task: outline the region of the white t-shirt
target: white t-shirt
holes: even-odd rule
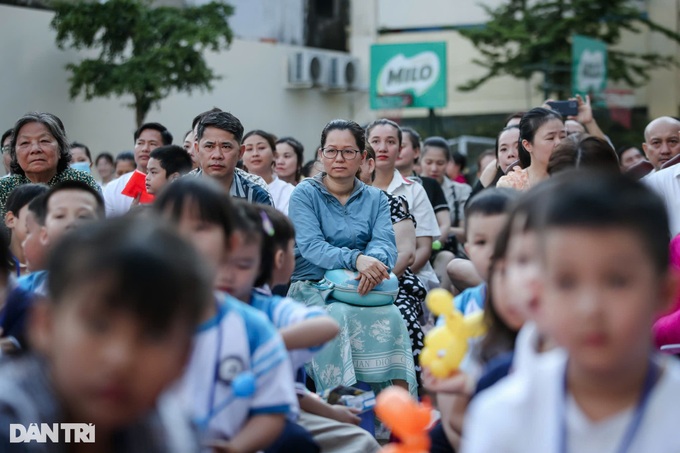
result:
[[[669,217],[671,235],[674,236],[680,234],[680,163],[655,172],[646,176],[642,180],[645,184],[653,190],[664,200]]]
[[[416,224],[416,237],[421,237],[430,236],[436,240],[440,235],[440,231],[435,213],[424,188],[420,184],[402,176],[395,168],[393,178],[386,191],[391,194],[397,196],[403,196],[406,200],[409,210],[414,217]],[[439,287],[439,280],[431,265],[428,261],[417,274],[427,291]]]
[[[274,206],[275,208],[287,216],[288,214],[288,207],[291,194],[295,186],[282,180],[275,175],[272,182],[268,184],[268,189],[273,200]]]
[[[406,199],[410,213],[414,216],[416,223],[416,237],[430,236],[436,240],[440,235],[440,231],[433,208],[422,185],[405,178],[395,168],[392,180],[387,188],[386,192],[396,196],[402,196]]]
[[[556,351],[543,354],[534,361],[532,369],[514,373],[474,398],[466,414],[462,448],[463,453],[505,452],[528,453],[559,452],[561,408],[564,404],[563,377],[566,364],[566,356]],[[628,453],[680,453],[680,436],[677,431],[680,418],[680,364],[675,358],[667,356],[657,360],[664,371],[651,392],[641,423],[628,449]],[[583,414],[572,398],[568,397],[566,411],[567,441],[570,453],[615,453],[631,421],[632,409],[623,411],[605,420],[593,422]]]
[[[106,210],[106,217],[117,217],[126,214],[132,206],[133,198],[125,195],[121,193],[134,173],[134,171],[122,175],[122,176],[109,182],[103,190],[103,194]]]

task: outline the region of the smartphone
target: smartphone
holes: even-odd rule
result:
[[[547,103],[551,108],[559,113],[565,117],[578,115],[578,104],[576,100],[568,100],[566,101],[548,101]]]

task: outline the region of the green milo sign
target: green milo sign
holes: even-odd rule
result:
[[[381,44],[371,46],[371,65],[370,104],[372,109],[389,109],[405,107],[437,108],[446,106],[447,102],[446,51],[446,42],[429,42],[427,43]]]
[[[602,41],[584,36],[574,35],[572,38],[572,94],[584,96],[587,94],[593,95],[596,99],[602,97],[607,84],[607,45]]]

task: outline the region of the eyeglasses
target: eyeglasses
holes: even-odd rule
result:
[[[10,145],[5,145],[7,146],[3,146],[0,148],[2,153],[9,153],[11,148]]]
[[[344,160],[352,160],[356,158],[356,156],[362,151],[351,149],[346,149],[340,150],[332,148],[323,148],[322,153],[323,157],[330,159],[335,159],[340,151]]]

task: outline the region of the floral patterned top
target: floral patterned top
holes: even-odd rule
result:
[[[527,169],[523,169],[519,167],[514,167],[512,171],[506,175],[501,177],[497,182],[496,187],[503,187],[515,189],[521,191],[527,190],[530,188],[529,177]]]
[[[4,220],[6,212],[5,207],[8,198],[12,191],[21,185],[32,183],[25,175],[13,174],[0,179],[0,214]],[[101,188],[94,178],[88,173],[70,168],[67,168],[61,172],[57,174],[46,184],[51,187],[63,181],[72,180],[82,181],[97,191],[101,194]]]

